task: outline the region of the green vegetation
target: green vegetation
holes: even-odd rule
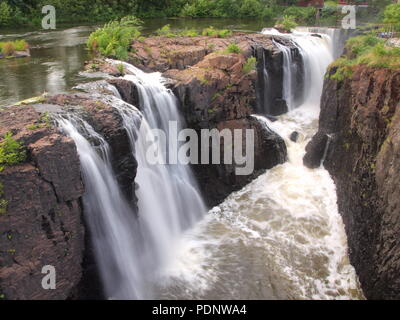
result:
[[[386,7],[384,11],[384,23],[387,24],[395,30],[400,32],[400,3],[396,3],[398,4],[392,4]]]
[[[285,31],[289,32],[293,29],[297,27],[298,24],[296,22],[294,17],[285,15],[279,24],[285,29]]]
[[[12,138],[13,134],[11,132],[7,132],[4,137],[0,142],[0,172],[4,170],[8,166],[23,162],[26,158],[26,152],[23,144],[17,141]]]
[[[0,26],[31,24],[39,25],[43,16],[40,9],[45,5],[52,5],[56,8],[57,16],[57,23],[74,22],[101,22],[119,19],[124,16],[131,15],[141,18],[186,17],[220,17],[251,18],[269,20],[280,18],[285,15],[292,16],[298,24],[315,24],[316,12],[314,7],[297,7],[298,0],[127,0],[97,0],[91,1],[69,0],[0,0]],[[370,22],[372,18],[379,18],[383,12],[384,7],[392,2],[392,0],[361,0],[371,6],[365,12]],[[321,14],[321,21],[331,24],[336,22],[337,1],[326,1]]]
[[[257,61],[255,57],[249,57],[243,66],[243,71],[245,74],[249,73],[254,70],[255,70]]]
[[[172,32],[169,24],[166,25],[156,31],[156,34],[159,36],[163,36],[172,38],[173,37],[183,36],[186,37],[194,37],[199,36],[199,34],[196,30],[192,29],[186,29],[182,31],[178,32]]]
[[[233,53],[238,54],[242,51],[241,50],[237,44],[233,43],[232,43],[230,44],[229,44],[226,50],[226,53],[231,54]]]
[[[224,38],[232,35],[232,33],[230,30],[226,29],[215,29],[214,27],[210,26],[210,27],[203,29],[202,34],[204,36],[209,36],[213,37]]]
[[[4,55],[5,56],[12,56],[17,51],[23,51],[28,49],[29,47],[29,45],[23,40],[15,40],[17,41],[0,42],[0,54]]]
[[[5,198],[4,200],[4,187],[2,183],[0,183],[0,214],[5,214],[7,212],[8,202]]]
[[[142,22],[137,18],[133,16],[127,16],[119,20],[115,20],[105,24],[103,28],[98,29],[90,35],[87,44],[88,48],[95,53],[99,53],[105,56],[116,58],[122,60],[127,59],[131,41],[140,36],[139,28]]]
[[[50,128],[51,126],[51,121],[50,116],[48,112],[44,112],[40,117],[37,123],[32,124],[27,126],[27,129],[32,130],[40,129],[46,127]]]
[[[336,72],[330,77],[338,81],[342,81],[352,75],[354,66],[359,65],[366,65],[369,67],[381,68],[400,69],[400,48],[391,47],[385,46],[385,40],[378,38],[372,34],[368,34],[349,39],[346,43],[347,54],[334,62],[330,67],[336,67]]]

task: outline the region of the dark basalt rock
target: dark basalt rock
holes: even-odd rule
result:
[[[295,132],[292,132],[290,136],[290,140],[293,142],[297,142],[299,137],[299,133],[297,131],[293,131]]]
[[[325,79],[318,132],[307,147],[307,153],[303,162],[310,167],[315,167],[321,158],[321,152],[325,145],[326,134],[332,136],[324,164],[336,183],[339,211],[342,215],[348,239],[350,259],[358,274],[365,296],[370,299],[400,299],[400,250],[398,238],[400,231],[400,187],[399,183],[400,161],[400,72],[395,70],[375,69],[359,66],[354,70],[353,77],[340,82],[329,79]],[[330,74],[336,71],[331,69]]]
[[[81,266],[84,250],[84,229],[82,220],[81,197],[84,191],[81,179],[79,160],[75,146],[70,138],[63,136],[54,129],[47,127],[28,129],[29,126],[40,121],[40,115],[31,105],[7,108],[0,112],[0,137],[8,131],[13,131],[15,139],[23,142],[27,149],[28,157],[26,162],[6,168],[0,175],[3,192],[2,198],[7,201],[6,213],[0,215],[0,292],[8,299],[65,299],[72,295],[81,278],[82,270]],[[44,275],[40,272],[45,265],[53,265],[56,270],[57,286],[55,290],[44,290],[40,284]]]

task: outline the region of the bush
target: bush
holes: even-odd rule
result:
[[[175,37],[176,35],[175,33],[171,32],[170,25],[168,24],[166,25],[165,25],[161,28],[155,31],[158,36],[171,37]]]
[[[283,11],[284,16],[290,16],[295,22],[303,24],[314,24],[315,22],[316,12],[316,8],[312,7],[303,7],[291,6],[287,8]]]
[[[101,54],[108,57],[114,57],[121,60],[124,60],[128,58],[128,53],[131,42],[140,36],[139,26],[143,23],[140,20],[133,16],[128,16],[119,20],[115,20],[105,24],[103,28],[98,29],[90,35],[87,44],[88,47],[92,52]]]
[[[10,56],[14,54],[16,50],[17,51],[23,51],[28,49],[29,47],[29,45],[23,40],[19,40],[12,42],[13,41],[5,42],[0,42],[0,53],[5,55],[6,56]]]
[[[384,11],[384,23],[389,24],[389,25],[394,27],[396,30],[400,30],[400,3],[396,3],[398,4],[392,4],[386,7]]]
[[[12,18],[12,10],[8,3],[4,1],[3,0],[0,4],[0,25],[7,25],[11,22]]]
[[[237,44],[233,43],[229,44],[226,50],[226,52],[232,54],[230,53],[234,53],[238,54],[242,51],[241,50]]]
[[[15,44],[12,42],[5,42],[0,46],[1,48],[1,53],[5,55],[6,56],[12,56],[15,52]]]
[[[12,137],[12,132],[7,132],[4,137],[4,138],[0,143],[0,171],[3,171],[7,167],[25,161],[26,157],[26,152],[22,143],[15,141]]]
[[[285,15],[283,19],[280,23],[287,32],[289,32],[293,29],[297,27],[297,24],[292,16],[289,16]]]
[[[257,61],[255,57],[249,57],[246,62],[243,66],[243,71],[245,74],[249,73],[254,70],[255,70]]]
[[[232,35],[232,33],[230,30],[226,29],[215,29],[214,27],[210,26],[210,27],[203,29],[202,34],[204,36],[209,36],[213,37],[224,38]]]
[[[336,72],[330,78],[340,81],[342,81],[347,77],[351,76],[352,74],[353,67],[357,65],[366,65],[369,67],[379,68],[400,69],[400,48],[397,48],[385,46],[385,40],[377,38],[376,36],[369,34],[371,35],[365,35],[352,38],[347,41],[346,46],[347,55],[340,58],[334,62],[331,66],[337,68]]]
[[[29,46],[26,42],[25,40],[18,40],[14,42],[15,50],[18,51],[23,51],[28,49],[29,47]]]

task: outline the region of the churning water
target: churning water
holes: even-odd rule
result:
[[[329,174],[323,167],[314,170],[304,167],[302,159],[305,153],[305,147],[317,130],[320,98],[322,90],[323,78],[326,68],[333,59],[332,50],[332,39],[326,33],[316,36],[303,32],[296,32],[291,35],[280,34],[274,30],[273,34],[288,37],[299,47],[305,65],[305,99],[303,105],[280,117],[275,123],[260,115],[253,116],[283,137],[288,149],[288,162],[271,169],[241,190],[232,194],[220,205],[212,209],[206,218],[185,234],[174,251],[176,255],[175,261],[167,269],[168,276],[159,287],[159,298],[234,299],[362,299],[363,295],[354,269],[349,262],[346,236],[343,223],[338,211],[335,185]],[[284,72],[290,67],[290,53],[282,47],[286,61]],[[290,82],[284,80],[286,87],[285,97],[292,97]],[[299,132],[298,142],[292,142],[289,138],[293,131]],[[285,74],[286,80],[291,75]]]
[[[326,34],[316,37],[304,32],[296,32],[291,35],[279,35],[289,37],[298,46],[304,61],[306,82],[303,105],[282,116],[275,122],[271,122],[261,115],[254,115],[259,121],[282,136],[288,147],[288,162],[271,169],[239,191],[232,194],[220,205],[212,209],[207,215],[194,178],[188,165],[149,165],[145,156],[149,141],[145,138],[152,138],[151,129],[158,128],[168,132],[168,121],[178,121],[178,130],[184,126],[178,111],[175,97],[164,85],[164,80],[159,73],[147,74],[128,64],[123,63],[128,74],[124,77],[137,86],[140,98],[140,110],[121,100],[114,87],[108,89],[115,95],[102,95],[121,115],[138,163],[136,182],[139,211],[138,218],[122,195],[112,170],[110,149],[105,140],[84,121],[77,116],[65,116],[57,119],[61,129],[75,141],[81,161],[83,175],[87,191],[84,197],[85,212],[107,296],[111,298],[130,299],[152,298],[247,299],[356,299],[363,298],[354,269],[348,261],[347,242],[343,224],[337,208],[335,186],[327,171],[323,167],[313,170],[304,167],[302,161],[307,143],[316,131],[324,71],[332,59],[332,38]],[[285,79],[290,79],[291,65],[289,53],[282,47],[286,52]],[[293,97],[292,84],[285,80],[285,98]],[[299,132],[299,140],[293,143],[288,137],[294,131]],[[110,61],[119,64],[123,62]]]

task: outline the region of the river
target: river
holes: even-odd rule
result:
[[[25,28],[11,29],[0,29],[0,41],[23,39],[30,44],[31,57],[15,59],[0,59],[0,106],[8,105],[28,98],[40,95],[46,92],[51,94],[66,91],[78,84],[88,79],[79,75],[86,60],[90,59],[89,53],[86,49],[86,41],[91,32],[95,30],[100,25],[87,25],[79,26],[63,25],[52,31],[40,29]],[[233,30],[252,31],[259,31],[266,26],[265,22],[254,19],[214,19],[210,18],[198,19],[190,19],[179,18],[175,19],[146,19],[143,25],[142,34],[147,35],[169,23],[172,30],[195,29],[199,31],[211,25],[217,28],[228,28]]]

